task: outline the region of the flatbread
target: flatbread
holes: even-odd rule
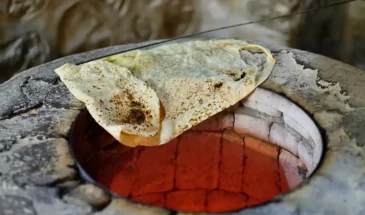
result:
[[[193,126],[237,103],[251,93],[258,86],[268,78],[275,64],[275,60],[269,51],[263,47],[238,40],[214,40],[212,41],[196,41],[163,45],[149,50],[135,50],[79,65],[66,64],[55,70],[63,82],[74,96],[85,104],[93,118],[117,140],[123,144],[129,146],[143,145],[148,146],[163,144],[173,139]]]

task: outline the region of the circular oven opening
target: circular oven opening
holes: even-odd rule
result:
[[[95,183],[112,193],[140,203],[167,208],[178,211],[195,212],[228,212],[258,205],[271,200],[278,195],[296,187],[311,175],[319,163],[323,150],[322,138],[318,129],[310,117],[296,105],[287,99],[270,91],[258,88],[248,97],[232,108],[219,113],[189,130],[170,142],[159,146],[130,148],[119,143],[93,120],[87,111],[83,111],[75,121],[71,135],[71,147],[82,177],[89,182]]]

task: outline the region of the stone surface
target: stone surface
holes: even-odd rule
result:
[[[101,209],[105,207],[110,201],[110,197],[101,189],[100,188],[90,184],[84,184],[86,185],[81,185],[76,188],[69,193],[63,198],[71,198],[81,200],[90,205],[96,209]]]
[[[130,48],[134,45],[107,48],[64,58],[28,70],[19,74],[0,86],[0,209],[6,214],[35,214],[40,215],[57,214],[89,214],[106,215],[129,214],[171,214],[168,210],[139,204],[119,198],[113,197],[111,202],[104,209],[94,212],[92,206],[82,201],[66,201],[62,197],[68,193],[60,195],[60,188],[68,181],[73,181],[77,179],[71,171],[64,175],[60,169],[75,168],[68,147],[66,139],[72,123],[83,106],[72,97],[58,80],[52,70],[66,62],[79,63],[85,60]],[[321,164],[306,181],[296,189],[284,195],[277,196],[275,200],[266,204],[236,212],[235,214],[290,214],[365,214],[365,158],[364,137],[360,131],[364,125],[365,95],[365,75],[364,71],[325,57],[302,51],[266,44],[273,52],[277,63],[272,74],[262,87],[280,93],[296,103],[315,118],[325,137],[326,145]],[[35,185],[33,180],[38,177],[44,179],[44,185]],[[254,199],[248,199],[248,205],[257,204]]]
[[[33,172],[29,174],[25,175],[21,174],[16,174],[14,177],[14,181],[20,184],[32,184],[40,186],[50,186],[64,182],[68,182],[76,178],[76,173],[75,169],[69,168],[56,168],[58,169],[54,169],[43,171]]]
[[[0,171],[2,176],[10,176],[16,179],[23,177],[23,176],[28,178],[28,180],[24,180],[20,179],[20,181],[26,183],[26,182],[35,183],[46,184],[50,182],[54,182],[58,179],[68,177],[71,179],[74,178],[74,171],[65,171],[65,168],[73,165],[74,163],[69,153],[67,142],[63,139],[49,139],[45,141],[32,138],[24,138],[17,140],[11,149],[0,154]],[[64,170],[61,174],[60,169]],[[43,182],[38,180],[42,178]]]

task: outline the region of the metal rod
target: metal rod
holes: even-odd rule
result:
[[[252,24],[255,24],[273,20],[294,16],[296,15],[308,13],[314,11],[322,10],[341,5],[357,1],[359,0],[347,0],[345,1],[344,1],[317,7],[315,8],[311,8],[307,9],[297,12],[283,15],[274,17],[267,18],[259,20],[236,24],[208,30],[183,36],[165,40],[138,47],[129,49],[126,50],[113,53],[107,55],[102,57],[99,57],[83,62],[84,63],[99,59],[113,55],[135,50],[137,49],[141,49],[166,43],[183,39],[200,35],[208,33],[227,29],[244,26]]]

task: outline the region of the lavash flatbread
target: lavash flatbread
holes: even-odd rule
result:
[[[152,146],[166,143],[190,128],[211,116],[235,104],[251,93],[258,86],[268,78],[273,68],[275,61],[269,51],[263,47],[237,40],[215,40],[213,41],[196,41],[164,45],[147,50],[135,50],[80,65],[66,64],[55,70],[65,85],[75,97],[84,103],[94,119],[116,139],[124,145],[132,146],[143,145]],[[114,102],[113,98],[117,98],[118,102]],[[262,54],[254,53],[258,51]]]

